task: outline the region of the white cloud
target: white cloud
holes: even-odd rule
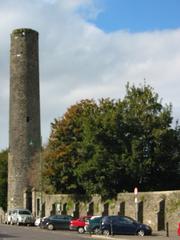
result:
[[[144,78],[167,103],[172,102],[173,106],[173,115],[178,119],[180,115],[180,105],[178,89],[180,88],[180,46],[179,42],[180,36],[180,29],[172,30],[138,33],[130,33],[126,31],[119,31],[112,33],[106,33],[86,21],[86,17],[96,17],[100,10],[93,4],[93,0],[38,0],[33,0],[29,1],[23,0],[8,0],[4,3],[0,3],[0,13],[1,17],[0,28],[0,35],[1,41],[0,48],[1,56],[0,61],[1,83],[0,106],[1,111],[0,126],[1,137],[0,138],[0,148],[4,148],[8,146],[8,108],[9,83],[9,35],[14,28],[24,27],[33,28],[39,32],[40,42],[40,71],[42,136],[45,143],[47,141],[50,130],[50,123],[56,118],[62,115],[70,105],[83,98],[94,98],[98,99],[102,97],[122,98],[125,90],[125,85],[128,81],[136,84],[143,83]],[[89,15],[84,17],[84,13]]]

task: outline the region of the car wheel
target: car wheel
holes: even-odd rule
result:
[[[54,228],[53,224],[49,224],[47,228],[49,229],[47,230],[53,230]]]
[[[99,228],[96,228],[93,230],[94,234],[100,234],[101,232]]]
[[[138,236],[144,236],[145,235],[145,231],[142,229],[140,229],[137,233]]]
[[[108,236],[110,235],[110,231],[108,229],[104,229],[106,230],[103,230],[103,235]]]
[[[83,227],[79,227],[78,230],[79,233],[81,234],[85,232],[85,231]]]

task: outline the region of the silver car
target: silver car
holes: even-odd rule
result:
[[[12,226],[14,224],[19,225],[21,224],[26,225],[33,225],[34,223],[34,218],[31,212],[27,209],[14,209],[11,215],[11,219],[10,222]]]

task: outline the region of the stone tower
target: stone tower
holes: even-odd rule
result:
[[[24,198],[24,191],[33,187],[39,169],[40,161],[41,140],[40,125],[40,107],[39,84],[39,69],[38,46],[38,32],[31,29],[17,29],[12,32],[11,37],[10,64],[10,102],[9,125],[9,146],[8,169],[8,208],[13,208],[17,207],[19,208],[26,207],[31,208],[31,202]]]

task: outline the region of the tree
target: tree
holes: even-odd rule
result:
[[[180,142],[179,126],[177,125],[176,129],[172,129],[172,108],[171,104],[163,106],[159,97],[149,85],[145,85],[137,87],[127,84],[126,89],[126,94],[123,100],[102,99],[97,102],[90,100],[84,100],[70,107],[62,118],[54,121],[46,152],[44,176],[51,187],[52,191],[64,193],[85,193],[89,195],[96,193],[100,194],[105,198],[114,196],[117,192],[124,191],[132,191],[136,185],[142,190],[152,190],[171,189],[178,186],[178,174],[177,167],[180,160],[179,146]],[[172,181],[166,181],[170,177]]]
[[[121,113],[117,112],[117,106],[121,106],[121,102],[117,102],[113,100],[107,99],[101,99],[98,104],[95,112],[94,110],[94,115],[86,119],[86,123],[84,126],[82,147],[83,151],[83,156],[86,161],[81,161],[81,163],[77,166],[76,173],[79,184],[81,184],[86,191],[86,194],[90,195],[95,193],[99,193],[104,198],[115,195],[118,189],[121,189],[122,182],[123,176],[123,170],[121,164],[121,156],[123,145],[120,137],[119,126],[117,120]]]
[[[176,135],[176,131],[171,128],[172,120],[172,108],[171,104],[163,106],[161,101],[158,96],[150,86],[145,85],[137,88],[134,86],[131,87],[127,84],[127,93],[123,101],[124,115],[123,120],[126,126],[125,134],[126,138],[126,150],[123,155],[124,163],[124,167],[128,176],[130,176],[131,184],[138,186],[143,190],[151,190],[149,189],[157,190],[175,187],[175,181],[170,182],[168,179],[170,177],[174,179],[177,175],[175,176],[171,169],[174,169],[180,158],[178,147],[178,140]]]
[[[4,150],[0,152],[0,190],[1,188],[0,195],[0,207],[2,207],[5,211],[7,207],[7,178],[8,172],[7,168],[8,162],[8,151],[6,150]]]
[[[53,188],[51,189],[56,192],[67,193],[80,192],[78,193],[84,192],[81,186],[79,185],[74,171],[81,160],[81,149],[80,144],[82,141],[83,135],[82,125],[83,127],[83,119],[86,114],[90,115],[92,110],[94,110],[96,106],[95,102],[92,100],[84,100],[79,103],[70,107],[64,115],[63,117],[58,120],[56,119],[51,125],[52,131],[49,140],[48,146],[46,150],[46,155],[45,160],[44,171],[43,175],[46,180]]]

